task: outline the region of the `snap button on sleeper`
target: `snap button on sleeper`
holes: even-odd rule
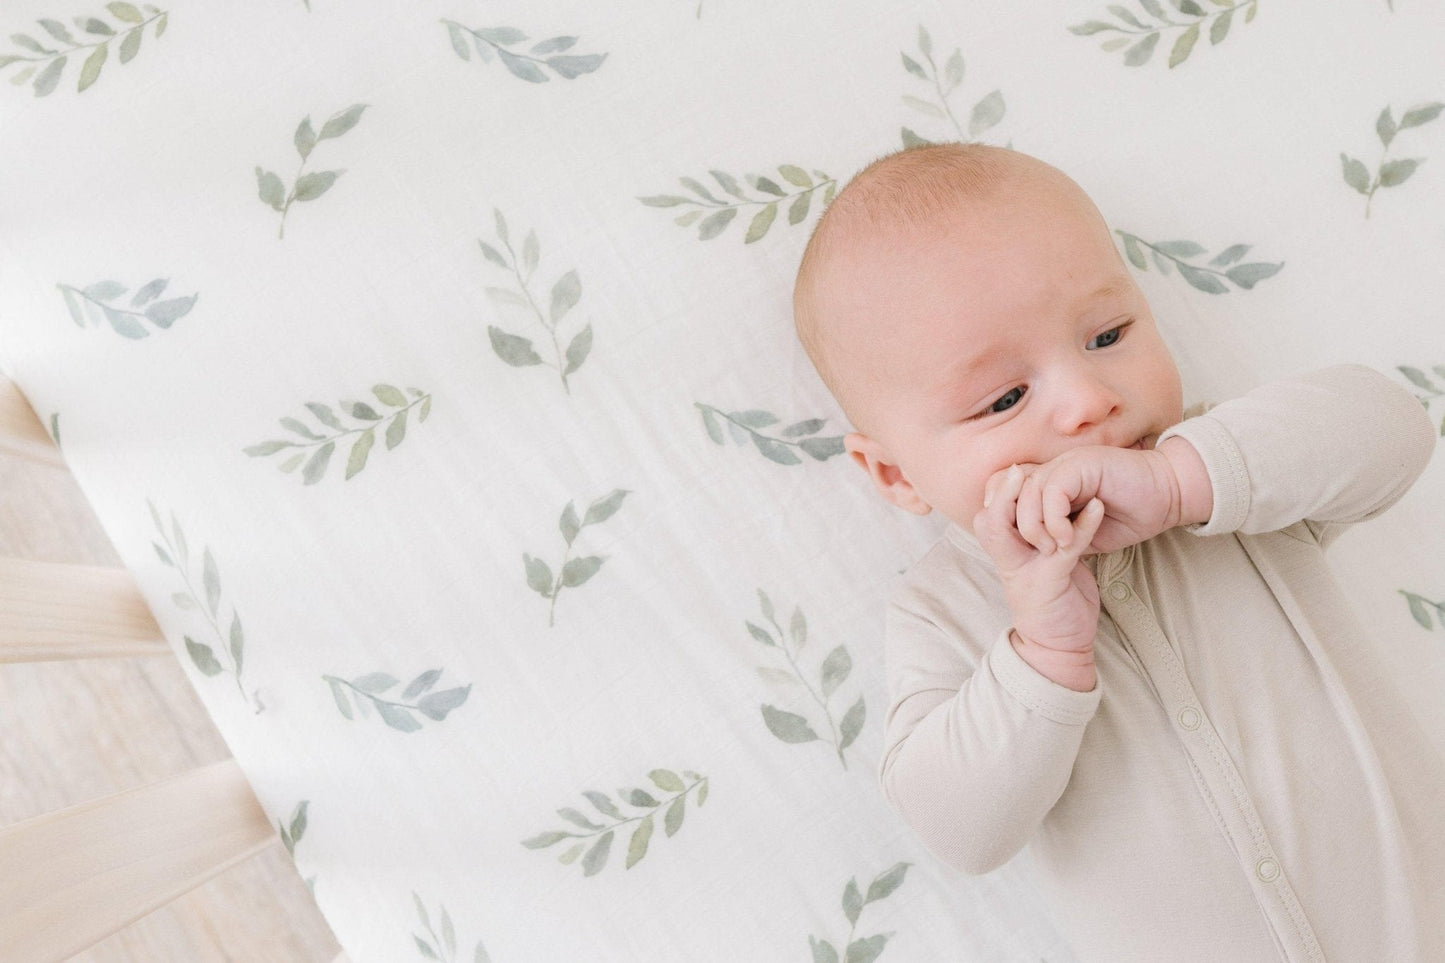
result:
[[[1180,710],[1177,717],[1180,725],[1184,729],[1192,731],[1198,728],[1201,722],[1201,715],[1198,710],[1191,706],[1186,706]]]
[[[1279,874],[1279,866],[1276,861],[1267,857],[1262,859],[1257,863],[1256,872],[1260,879],[1267,882],[1274,880]]]
[[[1130,594],[1130,589],[1124,582],[1114,582],[1109,589],[1111,596],[1117,600],[1123,600],[1128,598]]]

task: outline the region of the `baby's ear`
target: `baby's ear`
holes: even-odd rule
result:
[[[845,449],[856,463],[865,470],[882,496],[890,503],[908,512],[919,515],[927,515],[931,509],[908,480],[899,466],[891,461],[881,443],[860,433],[855,432],[844,436]]]

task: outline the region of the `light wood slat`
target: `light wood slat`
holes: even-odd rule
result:
[[[0,375],[0,452],[21,456],[44,464],[62,468],[66,467],[60,451],[52,440],[26,398],[15,383]]]
[[[235,761],[229,759],[165,781],[40,816],[0,830],[0,963],[47,963],[64,960],[274,843],[278,839]]]
[[[0,557],[0,662],[42,661],[79,658],[160,655],[170,651],[130,573],[125,569],[63,564]]]

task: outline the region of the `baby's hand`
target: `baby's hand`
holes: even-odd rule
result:
[[[1105,446],[1086,446],[1072,449],[1029,471],[1017,498],[1017,528],[1022,537],[1045,553],[1070,546],[1075,531],[1069,517],[1096,497],[1104,504],[1104,516],[1087,549],[1090,553],[1108,552],[1135,544],[1182,523],[1180,480],[1170,459],[1161,451],[1123,449]],[[1000,475],[995,474],[988,484],[993,485]]]
[[[1094,538],[1104,514],[1103,503],[1092,498],[1074,521],[1064,520],[1071,530],[1067,546],[1045,552],[1023,536],[1016,523],[1020,492],[1030,474],[1017,465],[990,478],[988,505],[973,518],[973,532],[998,569],[1013,619],[1012,643],[1022,658],[1056,683],[1085,692],[1094,688],[1093,647],[1100,604],[1098,588],[1092,572],[1078,560]]]

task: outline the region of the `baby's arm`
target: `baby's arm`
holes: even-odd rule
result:
[[[1341,365],[1269,383],[1178,424],[1160,435],[1159,448],[1180,437],[1190,443],[1204,462],[1213,492],[1213,508],[1206,524],[1189,527],[1194,535],[1275,532],[1304,519],[1320,543],[1327,544],[1344,525],[1373,518],[1398,501],[1422,473],[1435,447],[1435,428],[1417,398],[1385,376],[1363,365]]]

